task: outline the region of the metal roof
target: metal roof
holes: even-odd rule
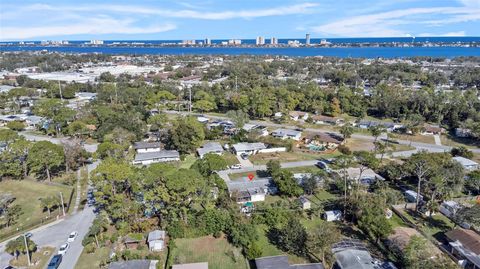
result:
[[[162,151],[155,152],[137,153],[135,157],[135,161],[141,161],[154,159],[173,158],[180,158],[180,155],[178,151],[174,150],[160,150]]]

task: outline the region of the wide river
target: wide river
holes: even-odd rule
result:
[[[278,55],[304,57],[309,56],[355,57],[356,58],[395,58],[420,56],[435,57],[443,57],[450,58],[462,56],[480,56],[480,47],[455,47],[451,46],[441,47],[347,47],[338,48],[310,47],[288,48],[290,47],[274,48],[248,47],[140,47],[126,46],[122,47],[100,46],[96,47],[86,46],[14,46],[0,46],[0,51],[39,51],[43,50],[55,52],[78,53],[126,54],[188,55]]]

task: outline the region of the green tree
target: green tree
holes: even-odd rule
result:
[[[27,253],[27,249],[25,245],[25,240],[23,236],[20,236],[14,240],[10,240],[7,244],[5,250],[6,252],[11,254],[17,259],[20,254],[25,254]],[[37,249],[37,245],[29,238],[26,239],[27,243],[28,249],[30,255]]]
[[[370,126],[368,129],[371,134],[374,138],[374,143],[375,143],[380,135],[384,132],[385,132],[385,129],[379,125],[373,125],[375,126]]]
[[[187,117],[185,118],[181,118],[176,121],[173,126],[170,130],[169,135],[170,135],[169,144],[170,147],[177,150],[183,154],[196,151],[194,150],[199,147],[203,141],[205,137],[203,126],[193,117]]]
[[[1,215],[0,215],[3,219],[3,221],[6,227],[10,227],[10,226],[15,224],[21,215],[23,214],[22,209],[20,205],[9,205],[2,208],[3,211]]]
[[[456,215],[456,219],[460,222],[465,222],[475,227],[480,227],[480,204],[476,203],[473,207],[468,208],[468,207],[462,209],[458,211]]]
[[[192,169],[195,169],[205,176],[209,176],[211,175],[216,171],[225,170],[228,166],[228,165],[226,161],[222,156],[212,153],[207,153],[202,159],[198,159],[192,166]]]
[[[268,174],[273,177],[274,177],[279,174],[280,174],[281,170],[281,166],[279,161],[277,160],[269,160],[266,165]]]
[[[288,170],[281,170],[279,173],[274,176],[273,175],[273,180],[279,191],[281,195],[284,195],[290,197],[296,197],[300,196],[303,192],[303,190],[298,184],[294,178],[292,172]]]
[[[48,180],[51,181],[51,176],[60,170],[65,164],[65,158],[63,148],[48,141],[42,141],[34,143],[31,148],[28,155],[27,162],[30,171],[35,173],[37,177],[43,178],[44,174]]]
[[[348,123],[344,125],[340,128],[340,133],[341,133],[344,139],[344,143],[346,144],[348,138],[350,138],[354,131],[353,126],[352,128],[351,124]]]
[[[297,218],[290,218],[286,225],[277,231],[277,243],[280,249],[296,255],[303,256],[306,254],[306,246],[308,235],[304,227]]]
[[[410,269],[434,269],[439,268],[452,269],[457,267],[451,260],[447,260],[444,256],[437,256],[433,251],[434,246],[428,243],[426,239],[422,237],[414,235],[410,238],[409,242],[405,248],[402,255],[403,261],[405,268]]]
[[[308,234],[307,242],[306,243],[308,252],[315,256],[320,261],[322,262],[325,268],[331,268],[327,265],[333,263],[332,259],[327,259],[327,255],[331,253],[332,245],[340,240],[342,236],[340,232],[334,224],[330,222],[321,222],[315,226]],[[320,255],[318,257],[315,255]]]
[[[244,125],[249,122],[249,118],[248,114],[241,110],[231,110],[227,112],[226,115],[235,125],[235,127],[239,129],[243,128]]]
[[[468,178],[465,182],[466,188],[474,194],[476,195],[480,194],[480,173],[479,169],[468,174]]]
[[[55,207],[59,206],[60,202],[57,196],[48,196],[48,197],[42,198],[40,199],[42,208],[46,210],[47,210],[49,216],[51,216],[51,212]]]
[[[89,134],[89,130],[84,122],[80,121],[75,121],[71,123],[70,123],[67,128],[67,133],[72,136],[77,137],[81,137],[86,135]]]
[[[24,130],[25,126],[25,124],[23,122],[19,121],[10,121],[12,122],[8,122],[6,126],[10,129],[14,131],[20,131]]]
[[[463,146],[459,146],[461,147],[452,148],[451,153],[451,154],[453,157],[460,156],[465,158],[469,158],[470,159],[474,157],[474,156],[473,152],[469,150],[465,147]]]
[[[216,104],[213,102],[206,100],[197,100],[193,105],[193,107],[202,112],[208,112],[213,110],[216,109]]]
[[[369,235],[378,243],[379,239],[385,238],[393,232],[392,227],[389,221],[386,219],[385,212],[386,205],[384,205],[376,196],[374,200],[367,199],[364,203],[360,203],[359,209],[361,213],[358,219],[358,223],[359,227],[363,230]]]

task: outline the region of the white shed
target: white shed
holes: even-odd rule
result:
[[[323,218],[327,221],[329,222],[334,221],[338,221],[342,220],[343,216],[342,217],[342,212],[339,210],[333,210],[331,211],[327,211],[323,214]]]

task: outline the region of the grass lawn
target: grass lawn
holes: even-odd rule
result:
[[[57,184],[53,185],[33,180],[23,179],[25,180],[5,180],[0,182],[0,193],[9,193],[16,197],[16,199],[13,203],[13,205],[20,205],[22,212],[17,222],[11,227],[0,230],[0,238],[18,229],[19,232],[30,228],[33,226],[40,224],[42,219],[48,216],[48,212],[43,212],[40,202],[40,199],[45,197],[52,196],[58,197],[60,192],[62,191],[65,203],[67,203],[72,189],[72,186],[59,185]],[[60,213],[56,209],[52,214],[52,216]]]
[[[435,144],[434,136],[432,135],[423,135],[419,134],[413,135],[400,134],[396,134],[396,138],[394,139],[410,141],[414,142],[418,142],[431,144]]]
[[[44,247],[37,250],[37,251],[33,253],[31,259],[32,265],[28,267],[28,262],[27,257],[28,256],[24,255],[19,256],[18,261],[13,258],[10,262],[10,266],[11,265],[18,268],[18,267],[32,269],[41,269],[45,268],[49,261],[52,254],[55,249],[52,247]]]
[[[233,154],[229,152],[224,152],[222,155],[222,156],[226,161],[228,166],[235,165],[233,164],[238,164],[239,162],[236,156],[236,155]]]
[[[348,148],[353,151],[363,151],[361,150],[369,151],[373,151],[374,149],[374,145],[372,141],[364,140],[363,139],[349,138],[346,144]]]
[[[75,264],[75,269],[87,269],[100,268],[100,264],[104,261],[108,260],[109,256],[110,249],[107,247],[102,247],[98,249],[93,253],[87,253],[84,249],[83,251],[76,265]]]
[[[283,168],[293,173],[316,173],[323,170],[316,166],[305,166],[303,167],[299,167],[287,168]]]
[[[178,239],[174,241],[177,247],[175,253],[175,263],[185,263],[208,262],[210,269],[221,269],[230,268],[247,269],[248,265],[245,257],[241,254],[241,250],[234,247],[224,238],[216,238],[209,236],[204,237],[187,239]]]
[[[187,169],[190,168],[197,159],[195,155],[193,154],[188,154],[190,155],[186,155],[183,161],[180,162],[179,168],[183,168]]]
[[[281,162],[281,163],[286,162],[290,162],[306,160],[313,160],[321,158],[323,156],[320,154],[312,154],[300,152],[277,152],[275,153],[262,153],[254,155],[249,158],[252,163],[258,165],[265,164],[269,161],[272,160],[277,160]]]
[[[478,141],[479,140],[464,138],[459,138],[448,135],[441,135],[440,140],[441,138],[442,145],[457,147],[463,146],[467,148],[478,148],[480,145]]]

